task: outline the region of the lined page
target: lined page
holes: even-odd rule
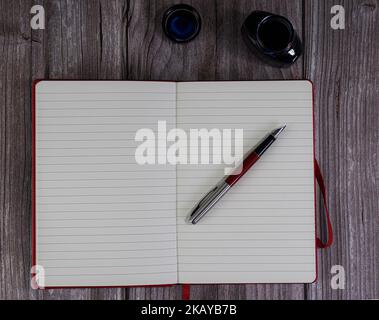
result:
[[[168,130],[175,126],[176,114],[175,110],[176,88],[175,83],[112,81],[42,81],[36,87],[36,262],[45,268],[45,286],[107,286],[168,284],[177,282],[176,225],[176,171],[173,165],[155,165],[141,166],[136,163],[135,156],[136,147],[142,142],[135,142],[135,132],[142,128],[150,128],[156,133],[158,120],[166,121]]]
[[[312,102],[312,85],[307,81],[266,81],[264,82],[245,82],[179,83],[177,91],[177,126],[188,131],[192,128],[244,129],[244,147],[245,153],[259,142],[267,133],[285,123],[287,127],[280,137],[255,165],[197,225],[189,225],[185,223],[185,217],[202,196],[208,192],[224,175],[224,165],[178,165],[177,170],[177,206],[179,279],[180,283],[306,283],[314,281],[316,276],[315,251],[313,148]]]

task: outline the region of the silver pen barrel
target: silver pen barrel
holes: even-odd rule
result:
[[[197,224],[207,213],[208,211],[212,209],[215,204],[220,200],[231,187],[231,186],[223,180],[219,183],[203,197],[193,209],[188,217],[188,221],[193,224]]]

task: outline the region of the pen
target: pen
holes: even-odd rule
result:
[[[247,155],[243,161],[241,166],[239,167],[238,174],[233,174],[228,176],[220,182],[201,199],[193,209],[190,213],[188,217],[188,222],[193,224],[197,224],[212,208],[239,180],[258,160],[264,153],[273,143],[284,129],[285,129],[286,125],[281,127],[274,130],[269,134],[260,142],[258,146]]]

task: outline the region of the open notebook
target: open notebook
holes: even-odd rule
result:
[[[316,279],[313,127],[312,84],[306,81],[210,82],[174,83],[170,82],[87,81],[41,81],[35,85],[33,150],[34,154],[33,207],[34,215],[34,263],[45,268],[45,287],[74,287],[147,285],[182,283],[309,283]],[[224,165],[137,165],[135,158],[136,147],[142,143],[135,140],[136,131],[142,128],[156,129],[158,121],[166,121],[167,129],[178,127],[188,131],[194,128],[243,128],[245,152],[252,147],[271,130],[283,123],[287,124],[286,130],[262,158],[198,225],[187,225],[184,218],[196,203],[224,174]]]

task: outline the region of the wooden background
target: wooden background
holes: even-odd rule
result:
[[[314,82],[316,91],[315,111],[317,156],[324,173],[329,192],[328,197],[335,233],[335,243],[331,249],[319,252],[319,281],[314,285],[200,285],[191,287],[191,299],[362,299],[379,298],[379,184],[378,180],[379,68],[379,0],[188,0],[203,16],[203,30],[196,41],[183,45],[173,44],[163,36],[161,28],[162,11],[173,4],[182,1],[136,0],[0,0],[0,285],[0,299],[181,299],[181,287],[113,289],[90,289],[34,291],[29,286],[31,259],[31,84],[33,79],[120,79],[143,80],[244,80],[271,79],[309,79]],[[290,17],[304,42],[305,50],[304,57],[289,69],[274,69],[260,62],[247,50],[240,36],[240,26],[249,12],[258,9],[278,13]],[[33,4],[42,4],[46,11],[46,29],[34,31],[30,28],[30,10]],[[332,30],[330,26],[331,7],[336,4],[342,4],[346,11],[346,30]],[[333,291],[330,284],[332,265],[343,265],[346,272],[346,289]]]

